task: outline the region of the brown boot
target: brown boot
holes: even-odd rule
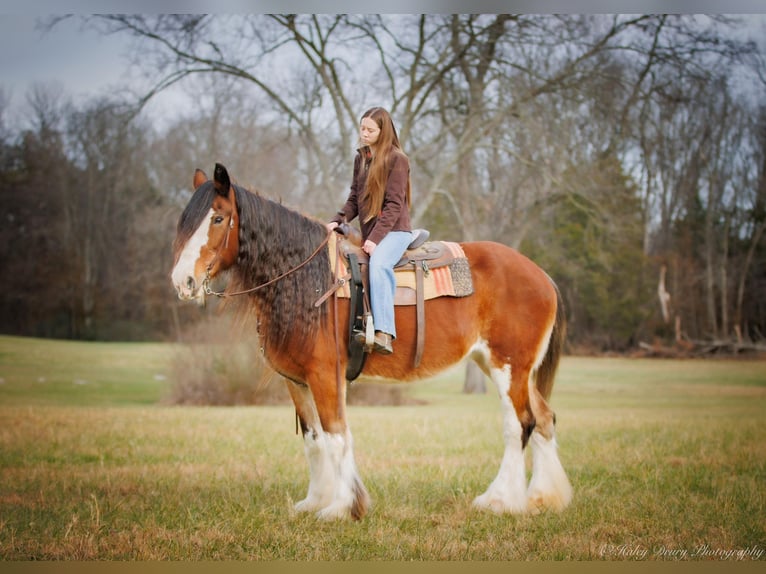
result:
[[[374,345],[374,350],[379,353],[387,355],[393,352],[391,341],[392,341],[392,337],[390,334],[379,331],[375,332]]]

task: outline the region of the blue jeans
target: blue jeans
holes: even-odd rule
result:
[[[394,298],[396,287],[393,267],[400,260],[407,247],[412,240],[412,232],[392,231],[387,234],[376,247],[370,259],[369,270],[370,294],[370,302],[375,330],[384,332],[396,337],[394,308]]]

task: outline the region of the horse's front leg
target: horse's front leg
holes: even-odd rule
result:
[[[296,412],[299,419],[304,443],[304,452],[308,463],[310,480],[306,497],[295,505],[295,510],[299,512],[317,511],[331,504],[334,491],[334,479],[332,465],[329,459],[325,435],[320,422],[310,389],[307,385],[287,380],[287,386],[296,408]]]
[[[305,451],[309,466],[310,478],[308,493],[305,499],[296,504],[296,511],[318,511],[318,517],[325,519],[359,519],[365,514],[369,504],[369,496],[358,474],[353,452],[353,440],[344,418],[345,395],[339,403],[336,391],[309,386],[288,383],[298,413],[303,433]]]
[[[369,496],[358,473],[353,453],[353,440],[350,430],[346,429],[345,433],[325,433],[329,461],[334,475],[334,489],[331,503],[319,511],[318,516],[326,520],[351,518],[357,521],[364,516],[369,506]]]

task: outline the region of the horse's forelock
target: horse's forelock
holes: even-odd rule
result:
[[[198,228],[209,211],[216,193],[215,189],[212,182],[206,182],[199,187],[194,193],[181,215],[178,222],[177,228],[176,239],[174,243],[174,251],[176,255]]]

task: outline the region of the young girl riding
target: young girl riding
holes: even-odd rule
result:
[[[392,341],[396,336],[394,313],[395,278],[393,269],[412,240],[410,213],[411,189],[409,159],[402,150],[394,124],[389,112],[379,106],[365,111],[360,121],[360,146],[355,157],[352,181],[348,198],[344,206],[327,226],[329,230],[335,229],[340,223],[349,222],[358,216],[362,235],[363,249],[370,257],[369,264],[370,302],[375,330],[374,350],[387,355],[393,352]]]

